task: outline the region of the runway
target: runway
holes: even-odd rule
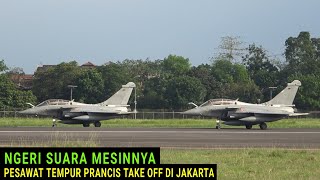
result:
[[[237,128],[231,129],[220,129],[220,130],[208,128],[81,128],[77,128],[73,127],[67,128],[58,127],[54,128],[30,127],[18,127],[16,128],[0,128],[0,146],[22,146],[48,144],[51,142],[63,142],[67,141],[88,142],[92,141],[103,147],[151,147],[174,148],[266,148],[264,147],[273,148],[306,149],[320,149],[320,129],[270,129],[266,130],[254,129],[250,130]]]

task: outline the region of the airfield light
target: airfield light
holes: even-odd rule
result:
[[[70,98],[71,102],[73,99],[72,98],[73,92],[73,88],[77,88],[79,86],[73,85],[69,85],[66,87],[70,88]]]

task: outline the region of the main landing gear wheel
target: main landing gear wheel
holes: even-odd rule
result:
[[[98,121],[97,120],[94,124],[95,127],[101,127],[101,123]]]
[[[261,130],[266,130],[267,128],[267,124],[266,123],[262,123],[259,125]]]
[[[252,125],[246,125],[246,129],[252,129]]]
[[[85,123],[84,122],[83,127],[89,127],[91,125],[89,123]]]

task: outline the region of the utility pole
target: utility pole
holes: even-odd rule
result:
[[[268,87],[270,91],[270,101],[273,97],[272,92],[274,92],[272,91],[278,87]]]
[[[137,110],[136,109],[137,104],[136,93],[136,84],[134,88],[135,94],[135,98],[134,102],[135,106],[134,111],[134,119],[136,119]]]
[[[69,85],[66,87],[70,88],[70,101],[74,100],[72,98],[73,92],[73,88],[77,88],[79,86],[73,85]]]

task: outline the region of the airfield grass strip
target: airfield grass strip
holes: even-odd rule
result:
[[[31,139],[31,138],[27,136],[23,136],[19,137],[20,138],[16,140],[12,140],[8,142],[2,142],[1,146],[8,147],[99,147],[101,143],[100,142],[97,134],[95,133],[91,133],[87,136],[82,138],[77,137],[72,134],[60,132],[53,132],[45,138],[43,139]]]
[[[239,149],[235,150],[225,149],[195,150],[161,149],[161,163],[175,164],[182,163],[188,164],[193,163],[201,163],[208,164],[213,163],[218,164],[218,179],[273,179],[319,179],[320,175],[320,150],[299,150],[271,149],[249,149]]]
[[[256,148],[234,149],[179,149],[161,148],[161,164],[189,164],[193,163],[198,164],[202,163],[207,164],[213,163],[218,164],[218,173],[219,179],[280,179],[319,179],[320,175],[320,150],[293,150],[274,148]],[[5,146],[20,147],[97,147],[101,146],[99,139],[95,133],[92,133],[87,137],[81,139],[77,139],[71,134],[57,132],[50,135],[50,138],[45,140],[36,140],[28,139],[28,137],[21,137],[18,141],[14,141]]]
[[[101,121],[102,127],[109,128],[119,128],[142,127],[146,127],[155,128],[159,127],[178,128],[215,128],[216,123],[216,119],[113,119],[111,120]],[[46,118],[0,118],[0,127],[51,127],[52,123],[52,119]],[[320,119],[312,118],[301,118],[297,119],[284,119],[279,121],[268,123],[268,128],[320,128]],[[82,127],[82,125],[69,125],[57,123],[58,127]],[[222,125],[222,128],[235,128],[238,126],[230,126]],[[253,126],[253,128],[259,128],[259,126]],[[238,128],[244,128],[242,125]],[[93,125],[90,126],[93,127]]]
[[[319,179],[320,175],[320,150],[291,150],[275,148],[265,148],[225,149],[179,149],[161,148],[161,164],[212,164],[214,163],[218,165],[218,179],[260,179]],[[12,142],[11,146],[15,147],[19,146],[20,147],[99,147],[100,143],[94,133],[84,139],[75,139],[69,134],[57,133],[52,135],[50,139],[45,141],[33,141],[23,138],[18,141]]]

